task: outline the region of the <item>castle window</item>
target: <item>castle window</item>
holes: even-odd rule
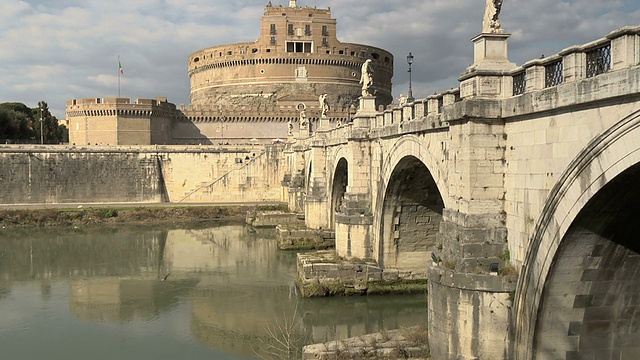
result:
[[[294,41],[287,41],[286,46],[287,52],[294,53],[311,53],[312,51],[312,42]]]
[[[322,35],[325,36],[329,36],[328,29],[326,25],[323,25],[322,28]]]
[[[384,63],[385,62],[386,63],[390,63],[390,58],[389,57],[385,57]]]
[[[355,51],[351,51],[350,55],[352,56],[356,56],[356,55]]]
[[[195,62],[199,62],[199,58],[198,57],[194,58],[193,62],[194,61]]]
[[[276,35],[276,24],[270,24],[270,35]]]
[[[252,51],[252,53],[257,53],[258,51],[258,49],[257,48],[253,48]]]
[[[372,53],[371,55],[373,59],[378,60],[380,56],[378,53]]]
[[[276,43],[276,38],[275,36],[271,36],[270,44],[273,45],[277,44]]]
[[[328,46],[329,46],[327,38],[323,38],[322,45],[323,46],[327,47]]]
[[[232,55],[232,51],[227,51],[227,55]]]
[[[292,24],[288,24],[288,35],[294,35],[294,25]]]
[[[312,34],[311,31],[311,25],[307,24],[306,26],[305,24],[305,34],[306,36],[310,36]]]
[[[339,50],[339,54],[342,55],[344,54],[344,50]]]

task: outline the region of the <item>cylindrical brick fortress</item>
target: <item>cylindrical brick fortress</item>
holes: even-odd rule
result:
[[[388,52],[379,48],[360,44],[342,43],[336,39],[336,20],[331,18],[330,9],[318,9],[314,7],[298,7],[294,1],[288,6],[267,6],[261,21],[261,36],[257,41],[216,46],[200,50],[189,56],[188,67],[191,86],[190,99],[193,105],[205,107],[232,105],[273,107],[280,100],[294,101],[300,96],[306,99],[327,93],[330,104],[343,107],[347,104],[354,104],[361,93],[360,77],[362,65],[366,59],[371,59],[374,71],[374,89],[378,105],[386,105],[392,102],[391,83],[393,72],[393,56]]]

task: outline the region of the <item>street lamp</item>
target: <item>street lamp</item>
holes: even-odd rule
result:
[[[414,100],[412,93],[412,75],[411,77],[412,70],[411,68],[413,61],[414,58],[411,52],[410,52],[407,57],[407,62],[409,66],[408,70],[409,76],[409,88],[408,93],[407,102],[413,102]]]
[[[220,119],[221,140],[221,141],[220,145],[224,145],[224,123],[225,117],[224,119],[222,107],[219,107]]]
[[[43,112],[42,106],[40,103],[39,107],[40,115],[40,136],[41,144],[43,144],[44,137],[43,136]]]

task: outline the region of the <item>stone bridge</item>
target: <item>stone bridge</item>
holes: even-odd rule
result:
[[[640,26],[622,28],[588,44],[570,47],[555,55],[516,66],[507,57],[507,34],[482,34],[474,39],[474,64],[461,75],[459,88],[384,110],[375,108],[374,98],[361,98],[359,109],[351,123],[332,129],[320,127],[312,137],[299,137],[287,154],[291,172],[290,207],[304,210],[307,227],[336,230],[336,253],[345,258],[375,259],[383,268],[425,271],[430,279],[428,302],[430,340],[433,359],[640,359],[640,220],[640,104]]]

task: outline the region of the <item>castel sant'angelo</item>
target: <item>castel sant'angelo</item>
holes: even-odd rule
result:
[[[330,10],[298,5],[296,0],[290,0],[288,6],[267,4],[261,19],[261,31],[258,41],[215,46],[197,51],[188,57],[188,73],[190,80],[190,105],[177,107],[165,98],[131,100],[127,98],[90,98],[69,100],[66,107],[70,131],[70,143],[79,144],[145,145],[152,144],[244,144],[251,142],[266,143],[278,138],[286,139],[292,132],[299,133],[301,123],[309,123],[305,132],[317,130],[322,111],[320,97],[325,94],[329,108],[325,115],[331,128],[348,123],[361,94],[361,67],[368,58],[376,77],[372,88],[378,106],[392,103],[391,82],[393,71],[393,56],[388,51],[372,46],[341,42],[336,38],[337,22],[331,16]]]

